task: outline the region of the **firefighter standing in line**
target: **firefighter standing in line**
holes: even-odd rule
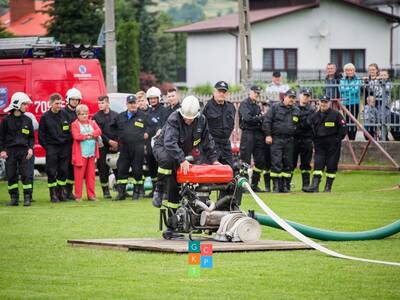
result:
[[[168,217],[173,215],[178,207],[180,199],[176,177],[176,171],[179,166],[185,175],[187,173],[191,165],[185,158],[192,154],[193,150],[200,149],[209,163],[216,164],[220,164],[217,160],[213,140],[209,132],[206,119],[200,112],[200,105],[198,99],[193,96],[188,96],[183,101],[180,109],[172,113],[162,131],[160,135],[155,140],[153,151],[159,165],[159,178],[153,199],[153,205],[160,208],[162,204],[168,208]],[[168,225],[168,229],[163,234],[164,238],[169,238],[179,236]],[[168,197],[168,201],[162,201],[164,192],[167,192]]]
[[[69,160],[71,156],[71,141],[72,139],[70,125],[70,120],[67,114],[64,110],[61,110],[62,98],[60,94],[56,93],[50,96],[50,102],[49,100],[50,109],[42,115],[39,124],[39,131],[38,135],[40,144],[46,151],[46,171],[48,178],[48,184],[51,202],[58,202],[67,200],[65,196],[65,182],[67,177]]]
[[[144,151],[144,145],[145,141],[149,136],[147,132],[147,117],[142,111],[138,110],[138,106],[136,102],[136,95],[129,95],[126,100],[127,110],[119,114],[110,126],[111,128],[116,134],[119,145],[120,156],[117,162],[118,175],[117,186],[118,195],[116,196],[115,200],[125,200],[126,196],[126,186],[128,182],[129,172],[130,167],[132,167],[134,182],[134,187],[132,200],[138,200],[140,195],[141,185],[143,185],[143,173]]]
[[[66,96],[66,106],[63,110],[67,113],[69,119],[70,125],[77,119],[76,108],[80,103],[82,99],[81,93],[77,88],[72,88],[67,91]],[[71,162],[71,157],[69,157],[68,172],[67,178],[65,183],[66,189],[65,188],[67,200],[75,200],[75,197],[73,193],[74,177],[74,171],[73,166]],[[69,147],[72,154],[72,139]]]
[[[326,96],[321,96],[319,103],[319,110],[313,113],[311,117],[311,123],[314,139],[314,147],[315,151],[314,162],[313,181],[311,186],[303,190],[306,192],[319,192],[319,186],[323,172],[326,167],[326,183],[324,192],[330,192],[332,187],[333,182],[336,177],[341,148],[341,142],[347,133],[346,122],[342,115],[337,111],[330,108],[330,98]]]
[[[109,199],[111,198],[109,187],[109,180],[110,168],[106,162],[106,158],[108,153],[116,153],[118,150],[118,143],[115,139],[111,131],[110,126],[114,119],[117,119],[118,113],[110,109],[109,97],[107,95],[98,97],[98,101],[99,111],[93,116],[93,120],[96,121],[102,132],[101,138],[104,146],[99,148],[99,157],[97,160],[97,168],[99,173],[99,177],[103,193],[103,197]],[[117,169],[114,169],[113,172],[117,180]]]
[[[258,185],[262,173],[265,167],[265,141],[264,134],[262,130],[262,118],[261,109],[257,101],[261,92],[261,87],[255,85],[250,88],[249,97],[242,101],[239,108],[239,123],[242,130],[240,145],[240,159],[249,165],[251,165],[251,158],[253,154],[254,165],[251,183],[253,191],[258,192],[262,192]],[[245,173],[248,177],[246,167]]]
[[[271,176],[273,183],[273,192],[276,193],[281,192],[285,193],[290,192],[290,179],[293,168],[293,159],[294,135],[299,119],[299,110],[294,105],[296,94],[294,90],[290,89],[285,94],[283,101],[272,106],[268,111],[263,123],[263,129],[266,135],[265,142],[271,145]]]
[[[167,91],[167,95],[166,95],[168,103],[167,112],[167,118],[175,111],[179,109],[180,108],[179,95],[176,88],[172,88]]]
[[[299,122],[295,134],[294,139],[293,162],[293,167],[296,168],[297,166],[298,158],[300,155],[300,168],[302,176],[302,190],[310,185],[310,181],[311,163],[313,151],[312,134],[312,129],[310,123],[310,117],[314,112],[314,108],[311,106],[310,101],[311,93],[310,89],[303,89],[300,95],[299,103],[296,105],[299,110]]]
[[[271,189],[271,179],[270,175],[271,165],[271,145],[269,144],[265,144],[264,160],[265,164],[265,168],[263,172],[264,183],[265,185],[265,191],[270,193]],[[268,102],[264,102],[263,101],[261,110],[262,114],[262,122],[263,124],[265,118],[270,107]],[[265,133],[264,135],[264,143],[265,141]]]
[[[214,87],[213,97],[208,101],[203,110],[203,113],[207,120],[210,133],[214,140],[215,144],[215,149],[217,153],[218,161],[223,164],[229,164],[233,169],[233,158],[230,139],[231,134],[234,128],[236,110],[234,106],[231,102],[226,101],[229,87],[227,83],[223,81],[218,81]]]
[[[24,115],[28,105],[32,103],[29,97],[25,93],[17,92],[12,95],[10,105],[3,111],[11,113],[5,117],[0,124],[0,158],[6,159],[6,173],[8,180],[8,189],[11,200],[9,206],[19,206],[19,197],[18,178],[20,174],[23,186],[24,202],[24,206],[30,206],[32,198],[32,186],[33,180],[30,175],[31,171],[30,159],[33,155],[34,141],[34,131],[31,119]]]
[[[147,98],[151,107],[147,112],[148,123],[149,129],[149,138],[146,143],[146,160],[153,186],[153,190],[147,197],[153,197],[153,195],[157,179],[158,165],[152,151],[151,140],[154,137],[159,135],[167,119],[167,110],[160,101],[161,101],[161,91],[156,87],[152,87],[147,90],[146,94],[146,98]]]

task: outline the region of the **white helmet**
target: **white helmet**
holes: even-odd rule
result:
[[[199,100],[194,96],[190,95],[185,98],[184,99],[181,104],[179,111],[182,116],[183,117],[187,119],[193,119],[199,116],[200,112],[200,107]]]
[[[161,92],[159,88],[152,86],[154,87],[149,88],[146,93],[146,97],[147,99],[151,98],[156,97],[160,100],[161,100]]]
[[[76,88],[72,88],[68,90],[66,94],[66,102],[68,105],[71,98],[73,99],[77,99],[81,100],[82,98],[81,92],[77,89]]]
[[[22,92],[17,92],[13,94],[11,98],[11,101],[8,107],[4,109],[4,112],[8,112],[14,109],[17,110],[19,110],[20,109],[22,104],[25,103],[31,104],[32,102],[28,95]]]
[[[108,153],[106,156],[106,163],[110,168],[115,169],[117,168],[117,162],[119,158],[119,152],[115,153]]]

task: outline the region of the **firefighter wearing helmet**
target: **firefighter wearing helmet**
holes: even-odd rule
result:
[[[206,119],[200,112],[200,105],[198,99],[193,96],[188,96],[182,101],[181,108],[171,114],[162,130],[160,134],[155,140],[153,152],[159,166],[158,171],[158,180],[155,189],[153,199],[153,205],[156,207],[166,206],[168,210],[168,215],[171,216],[176,212],[180,199],[176,177],[176,171],[179,166],[185,174],[187,173],[191,165],[186,158],[201,149],[202,155],[208,163],[219,164],[214,147],[214,142],[209,132]],[[169,226],[163,236],[176,237],[178,234]],[[168,199],[162,199],[165,192]]]
[[[30,160],[33,154],[34,144],[34,130],[32,120],[28,117],[24,115],[28,105],[32,103],[28,95],[22,92],[17,92],[12,95],[10,104],[3,112],[10,112],[3,120],[0,125],[0,157],[6,160],[6,172],[8,180],[8,189],[11,200],[9,205],[14,206],[19,206],[19,198],[18,179],[20,175],[23,186],[24,202],[24,206],[30,206],[32,198],[32,183]]]
[[[69,121],[71,125],[77,118],[76,109],[82,100],[82,96],[79,90],[75,88],[72,88],[67,91],[66,96],[66,106],[63,110],[68,114]],[[65,197],[69,200],[75,200],[74,193],[73,195],[74,175],[73,166],[71,162],[71,157],[69,160],[67,180],[65,182],[65,193],[66,191]],[[72,154],[72,142],[68,149]]]
[[[146,153],[145,157],[147,165],[149,170],[149,174],[152,180],[153,184],[153,190],[148,197],[153,197],[154,190],[157,179],[157,169],[158,167],[156,159],[154,157],[151,144],[151,139],[159,135],[168,117],[168,112],[161,102],[161,91],[156,87],[152,87],[147,90],[146,94],[146,98],[148,99],[150,106],[146,113],[148,118],[149,124],[149,138],[146,143]]]

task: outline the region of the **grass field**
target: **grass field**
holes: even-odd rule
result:
[[[200,278],[188,278],[187,255],[132,252],[68,247],[66,239],[94,238],[158,237],[158,210],[152,207],[149,198],[134,202],[130,200],[118,202],[100,200],[94,204],[89,202],[50,204],[45,181],[36,181],[34,194],[35,203],[30,207],[5,207],[8,200],[6,182],[0,182],[0,299],[231,299],[400,299],[400,267],[395,267],[336,259],[314,251],[289,251],[234,253],[214,253],[214,269],[202,270]],[[284,218],[309,225],[333,230],[354,231],[368,230],[390,223],[400,218],[400,190],[382,190],[400,183],[399,173],[370,172],[342,172],[338,176],[331,194],[312,194],[294,193],[286,195],[260,194],[267,204]],[[360,257],[400,262],[400,233],[384,240],[353,242],[323,242],[326,246],[341,253]],[[286,233],[275,229],[263,227],[263,239],[294,240]],[[246,210],[252,208],[260,212],[247,194],[241,207]],[[294,182],[299,186],[299,174]]]

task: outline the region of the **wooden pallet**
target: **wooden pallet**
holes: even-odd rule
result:
[[[106,248],[127,251],[149,251],[160,252],[183,253],[188,253],[188,240],[168,240],[152,238],[127,238],[125,239],[96,239],[74,240],[68,240],[67,243],[72,246],[102,248]],[[299,250],[312,249],[312,248],[300,242],[267,240],[261,240],[257,242],[249,243],[238,243],[220,242],[208,239],[203,239],[201,243],[212,243],[214,252],[254,251],[290,250]]]

